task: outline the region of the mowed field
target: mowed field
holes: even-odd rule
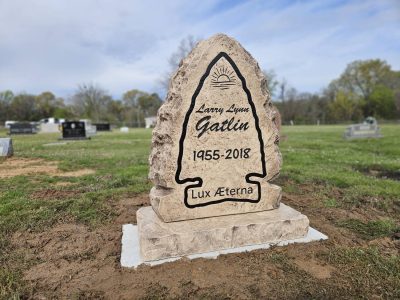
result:
[[[121,224],[136,223],[135,211],[141,207],[149,205],[148,157],[151,143],[151,130],[142,129],[132,130],[127,134],[117,132],[100,134],[88,141],[77,141],[59,145],[58,134],[42,134],[13,137],[15,153],[13,158],[0,160],[0,298],[8,298],[136,299],[185,298],[218,299],[279,299],[352,298],[389,299],[400,298],[400,125],[382,125],[382,139],[345,141],[341,137],[346,126],[300,126],[284,127],[280,145],[284,161],[281,176],[274,182],[283,188],[282,202],[296,208],[309,217],[312,226],[330,237],[327,241],[293,245],[245,253],[224,255],[214,260],[200,259],[190,260],[186,259],[153,267],[141,266],[137,270],[120,268]]]

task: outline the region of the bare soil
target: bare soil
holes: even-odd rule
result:
[[[35,174],[39,173],[63,177],[78,177],[86,175],[94,174],[96,171],[89,169],[83,169],[75,171],[67,172],[60,171],[58,167],[58,162],[47,161],[42,159],[38,159],[18,158],[13,157],[7,159],[1,164],[2,168],[0,168],[0,178],[8,178],[23,175]]]
[[[396,293],[396,287],[384,284],[385,280],[377,282],[356,262],[352,266],[336,260],[333,254],[352,247],[367,248],[372,245],[388,255],[399,254],[400,240],[390,237],[385,237],[369,241],[362,239],[355,232],[335,226],[337,220],[345,218],[356,218],[365,221],[385,216],[374,208],[349,210],[334,208],[321,208],[317,199],[307,195],[315,187],[301,186],[302,195],[285,193],[282,201],[306,214],[310,218],[311,226],[330,236],[327,241],[277,247],[267,250],[258,250],[246,253],[223,255],[214,260],[203,259],[183,260],[152,267],[142,266],[135,270],[120,267],[121,233],[122,224],[136,223],[135,211],[142,206],[150,205],[148,195],[140,195],[109,203],[116,215],[112,223],[92,229],[87,226],[68,221],[58,224],[44,232],[17,232],[12,239],[13,247],[18,255],[22,256],[25,263],[24,279],[29,283],[29,297],[35,299],[66,298],[89,299],[151,299],[170,298],[185,299],[189,298],[222,299],[299,299],[322,298],[326,299],[363,297],[370,298],[385,298]]]
[[[359,171],[363,173],[368,176],[370,176],[382,179],[389,179],[396,180],[400,181],[400,170],[387,170],[377,165],[378,166],[374,166],[366,168],[355,168]]]

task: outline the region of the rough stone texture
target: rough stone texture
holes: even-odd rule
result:
[[[305,237],[308,231],[309,223],[308,218],[297,211],[281,203],[279,208],[274,210],[202,219],[189,220],[178,222],[166,223],[159,219],[151,207],[145,207],[138,210],[137,215],[140,248],[141,256],[144,261],[149,261],[173,257],[219,250],[264,243],[281,241]]]
[[[281,114],[280,113],[276,106],[273,106],[273,113],[274,111],[273,121],[279,133],[280,133],[282,124]]]
[[[275,115],[267,88],[266,80],[257,63],[253,58],[237,41],[222,34],[218,34],[205,41],[200,42],[182,62],[171,80],[166,101],[159,110],[157,123],[153,133],[149,176],[154,185],[150,195],[151,203],[155,211],[163,221],[167,222],[268,210],[279,207],[281,188],[267,182],[279,175],[281,164],[281,155],[278,148],[279,134],[273,119]],[[234,150],[238,159],[229,158],[229,150],[232,157]],[[201,152],[209,150],[208,156]],[[236,107],[242,111],[233,112]],[[209,108],[216,109],[210,112]],[[210,119],[204,120],[207,115]]]
[[[9,157],[13,155],[13,150],[12,139],[10,138],[0,138],[0,156],[7,157]]]

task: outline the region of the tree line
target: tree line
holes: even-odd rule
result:
[[[15,95],[9,90],[0,93],[0,120],[3,124],[6,120],[27,121],[37,121],[41,119],[52,117],[60,119],[89,119],[93,122],[107,122],[119,126],[144,127],[145,122],[144,118],[150,116],[156,115],[158,108],[163,104],[157,93],[149,93],[135,89],[130,90],[124,93],[121,99],[115,99],[105,90],[93,84],[81,84],[71,98],[67,99],[69,103],[62,98],[55,96],[52,92],[46,91],[38,95],[23,93]]]
[[[268,85],[274,102],[281,114],[282,122],[287,125],[293,122],[296,124],[314,124],[319,123],[324,124],[350,122],[358,122],[369,116],[372,116],[382,120],[396,120],[400,119],[400,71],[394,71],[388,63],[379,59],[372,59],[370,60],[359,60],[349,63],[339,78],[332,80],[330,84],[320,93],[301,93],[289,85],[285,79],[278,81],[273,71],[265,72],[268,79]]]
[[[298,92],[295,88],[291,87],[285,79],[277,80],[277,76],[273,70],[265,71],[268,86],[274,103],[280,112],[283,124],[323,124],[349,122],[358,122],[369,116],[373,116],[379,119],[390,120],[400,119],[400,71],[394,71],[388,63],[379,59],[359,60],[349,63],[339,78],[335,79],[320,93],[312,93]],[[11,90],[0,92],[0,121],[12,120],[23,121],[37,121],[41,119],[50,117],[70,119],[90,119],[94,122],[109,122],[116,125],[122,125],[136,127],[145,126],[144,117],[155,116],[163,100],[155,93],[149,93],[135,89],[130,90],[124,93],[121,99],[115,99],[105,90],[92,84],[82,84],[68,100],[55,96],[52,92],[47,91],[37,95],[22,93],[14,95]],[[188,54],[197,41],[192,36],[181,42],[177,52],[171,56],[170,63],[171,71],[159,82],[167,89],[170,76],[179,63],[180,59]]]

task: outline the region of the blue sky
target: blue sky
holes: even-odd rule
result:
[[[91,82],[99,85],[118,98],[126,91],[135,88],[163,94],[158,81],[168,69],[168,58],[176,49],[181,40],[190,34],[203,39],[221,31],[235,38],[256,58],[263,69],[274,69],[279,79],[285,77],[290,85],[301,91],[320,92],[332,79],[337,78],[349,62],[359,59],[381,58],[385,60],[396,70],[400,70],[400,0],[383,0],[345,1],[341,0],[281,1],[237,1],[140,0],[109,0],[0,0],[0,90],[10,89],[16,92],[39,93],[49,89],[59,96],[67,97],[73,94],[79,84]]]

